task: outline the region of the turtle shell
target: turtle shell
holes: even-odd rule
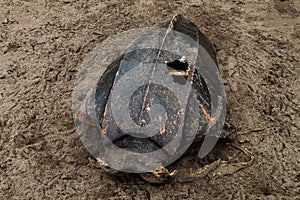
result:
[[[128,48],[126,52],[111,63],[100,78],[96,87],[95,96],[96,115],[99,120],[99,124],[102,130],[101,133],[109,141],[120,148],[128,150],[134,153],[147,153],[155,151],[164,147],[172,142],[179,132],[181,135],[179,144],[171,145],[164,151],[167,155],[173,153],[179,149],[185,149],[186,144],[203,139],[207,132],[208,125],[211,123],[211,96],[206,82],[203,78],[199,67],[201,60],[199,57],[199,46],[203,47],[217,66],[216,52],[212,44],[204,34],[200,32],[195,24],[180,15],[176,15],[170,20],[159,25],[158,28],[165,30],[167,33],[174,32],[174,38],[167,41],[165,37],[156,32],[151,33],[136,39]],[[156,42],[159,44],[164,43],[168,48],[153,45],[143,46],[146,41],[155,41],[158,37],[163,41]],[[185,75],[168,75],[169,71],[178,73],[185,72]],[[184,35],[184,40],[177,37]],[[183,51],[174,50],[169,50],[179,48]],[[141,82],[145,84],[135,84]],[[175,95],[173,90],[177,90]],[[183,104],[186,104],[183,110]]]

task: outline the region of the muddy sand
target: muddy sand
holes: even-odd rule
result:
[[[185,2],[176,0],[168,1],[139,0],[139,1],[53,0],[40,1],[0,0],[0,158],[0,199],[300,199],[300,135],[299,131],[300,71],[299,59],[300,51],[300,0],[283,1],[233,0],[211,1],[190,0]],[[92,49],[109,36],[130,29],[152,26],[168,19],[175,13],[180,13],[197,24],[216,46],[221,72],[226,89],[230,118],[239,131],[262,129],[264,130],[240,136],[240,140],[250,140],[243,144],[256,158],[251,166],[233,173],[212,173],[204,178],[185,183],[173,182],[157,186],[147,183],[137,176],[112,176],[102,171],[94,159],[85,149],[76,132],[72,117],[71,102],[72,90],[80,65]],[[179,162],[179,167],[188,167],[185,163]],[[224,148],[224,155],[231,150]],[[204,164],[200,160],[199,167]]]

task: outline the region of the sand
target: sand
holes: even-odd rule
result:
[[[0,0],[0,169],[0,199],[213,199],[300,199],[300,193],[300,132],[299,128],[300,74],[299,56],[300,50],[300,2],[296,0],[286,1],[229,0],[215,1],[190,0],[185,2],[175,0],[167,1],[139,0],[118,1],[52,0],[42,1]],[[105,39],[119,32],[135,28],[152,26],[168,19],[175,13],[180,13],[197,24],[216,46],[222,76],[225,84],[231,121],[240,131],[251,130],[259,128],[264,130],[240,136],[250,141],[242,144],[251,151],[256,158],[251,166],[231,174],[217,173],[186,183],[172,182],[158,186],[147,183],[137,176],[117,176],[109,175],[101,169],[94,159],[85,149],[77,135],[72,116],[72,90],[80,65],[92,49]]]

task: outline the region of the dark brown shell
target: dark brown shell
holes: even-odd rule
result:
[[[154,62],[157,56],[159,49],[137,49],[121,56],[110,65],[100,79],[96,91],[96,104],[97,118],[99,119],[102,130],[102,134],[104,134],[116,145],[121,148],[125,148],[134,152],[143,153],[151,152],[163,147],[171,141],[179,128],[183,124],[179,121],[178,113],[180,113],[180,107],[177,102],[176,97],[171,92],[159,85],[151,84],[143,87],[137,88],[129,103],[130,111],[130,116],[136,124],[149,123],[151,120],[148,113],[143,108],[144,104],[150,105],[154,103],[163,105],[168,115],[166,123],[165,129],[151,137],[145,138],[134,137],[122,131],[115,122],[111,110],[111,108],[107,102],[110,101],[111,90],[113,89],[115,80],[125,75],[132,67],[132,62],[141,63]],[[207,125],[209,120],[211,107],[209,91],[205,82],[197,70],[197,68],[194,68],[191,79],[192,81],[192,88],[196,96],[199,108],[197,112],[193,109],[187,109],[187,120],[195,120],[194,116],[198,116],[196,119],[199,125],[197,134],[195,140],[202,139],[206,131]],[[161,24],[159,27],[173,30],[185,34],[203,46],[217,64],[216,53],[212,44],[204,34],[199,31],[196,25],[177,14],[171,20]],[[161,55],[158,62],[162,63],[167,60],[175,60],[180,58],[180,56],[166,51],[161,51]],[[182,81],[186,81],[184,77],[176,77]],[[126,63],[120,67],[122,61]],[[142,76],[142,74],[136,74],[136,76]],[[132,87],[129,83],[126,87]],[[123,97],[120,94],[120,99]]]

